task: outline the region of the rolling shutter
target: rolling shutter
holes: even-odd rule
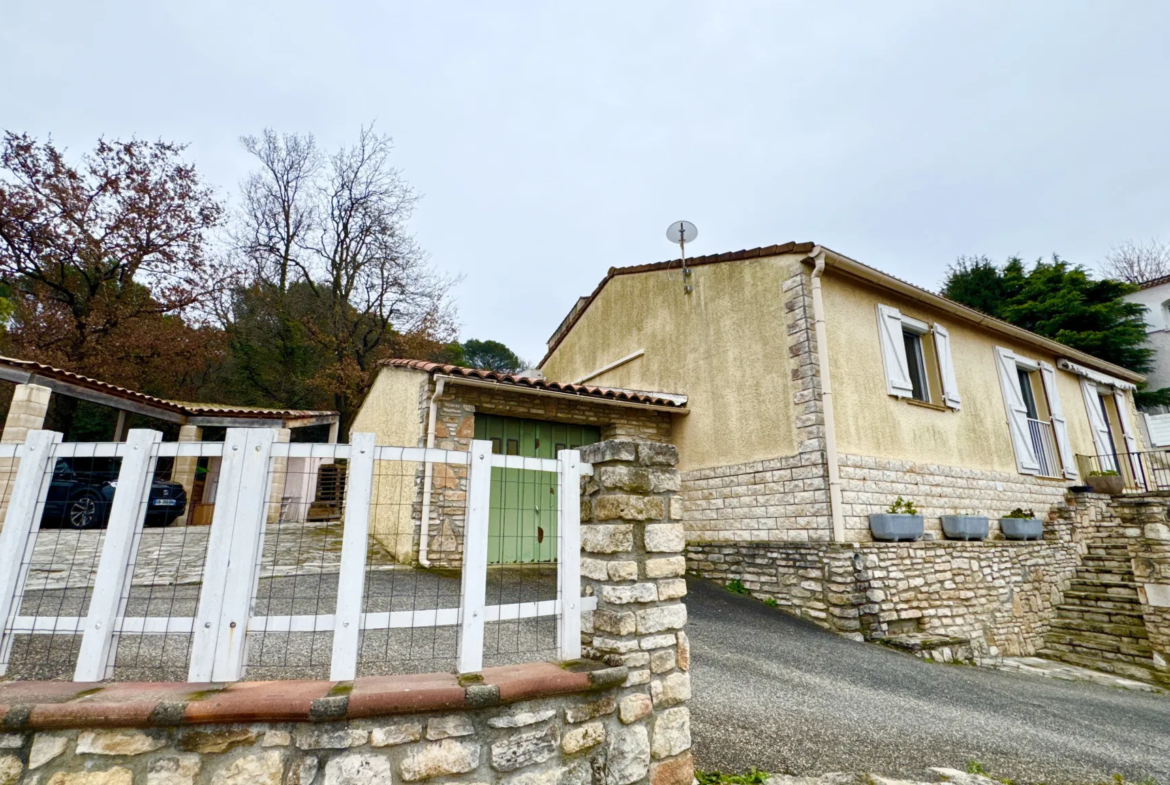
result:
[[[1116,470],[1108,425],[1104,417],[1095,383],[1087,378],[1081,378],[1082,395],[1085,403],[1099,464],[1101,470]]]
[[[913,390],[905,348],[900,311],[894,308],[880,304],[877,307],[878,315],[879,334],[888,392],[891,396],[902,397],[912,397]]]
[[[942,383],[943,401],[946,406],[956,410],[960,409],[961,404],[951,351],[949,333],[943,325],[935,324],[932,329],[934,335],[935,349]]]
[[[1066,424],[1056,384],[1055,369],[1048,363],[1040,362],[1040,373],[1044,390],[1048,403],[1054,435],[1060,457],[1064,475],[1067,479],[1078,480],[1078,474]]]
[[[1027,421],[1027,409],[1019,382],[1015,357],[1011,351],[1001,347],[996,347],[995,352],[997,368],[1006,409],[1009,432],[1019,472],[1026,474],[1038,474],[1039,464],[1032,442]]]

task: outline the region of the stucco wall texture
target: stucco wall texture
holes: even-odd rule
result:
[[[546,379],[573,382],[639,350],[644,356],[589,380],[594,385],[686,393],[690,415],[675,418],[674,435],[683,471],[771,458],[797,453],[787,352],[787,332],[781,287],[801,262],[796,254],[706,265],[693,268],[694,293],[684,294],[682,269],[621,275],[611,279],[543,366]]]

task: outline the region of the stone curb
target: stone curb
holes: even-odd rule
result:
[[[567,664],[539,663],[483,669],[481,679],[462,687],[453,673],[360,678],[352,682],[306,681],[240,682],[226,685],[216,684],[129,682],[101,685],[55,682],[15,682],[0,685],[0,728],[7,730],[56,730],[73,728],[172,727],[181,725],[265,722],[330,722],[390,715],[482,708],[558,695],[606,690],[623,683],[629,674],[626,667],[605,667],[600,664],[581,661]]]

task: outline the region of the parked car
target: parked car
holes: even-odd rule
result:
[[[61,458],[56,461],[41,520],[41,528],[99,529],[106,528],[116,487],[120,460],[116,458]],[[187,500],[185,490],[181,484],[156,479],[152,482],[147,502],[145,526],[152,527],[167,526],[184,513]]]

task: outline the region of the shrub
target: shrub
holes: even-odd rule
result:
[[[1007,518],[1030,519],[1037,517],[1031,508],[1026,509],[1020,508],[1016,508],[1003,517]]]
[[[899,496],[890,507],[887,511],[890,514],[896,514],[917,515],[918,511],[914,503]]]

